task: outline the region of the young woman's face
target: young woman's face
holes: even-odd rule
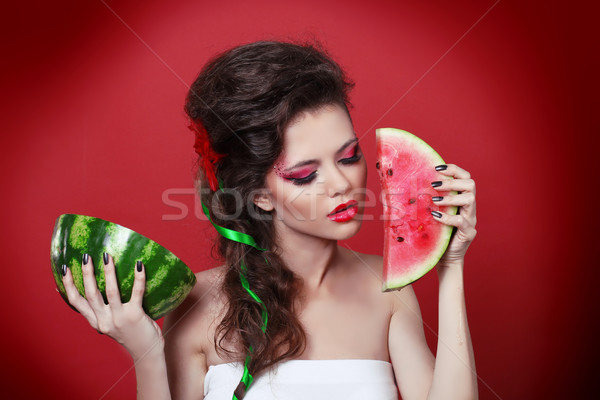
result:
[[[269,201],[267,207],[272,207],[275,223],[285,230],[293,230],[300,233],[336,240],[346,239],[357,233],[360,228],[364,206],[367,167],[350,119],[344,109],[338,105],[332,105],[321,109],[314,113],[305,113],[285,130],[283,153],[266,177]],[[333,213],[340,206],[349,203],[350,207],[345,211]]]

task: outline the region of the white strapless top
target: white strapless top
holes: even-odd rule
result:
[[[274,368],[255,377],[246,395],[244,400],[306,400],[333,400],[337,399],[350,400],[398,400],[398,393],[391,363],[379,360],[355,359],[343,359],[339,360],[289,360],[278,363]],[[243,372],[243,365],[240,361],[209,366],[204,383],[204,400],[231,400],[235,389],[240,382]]]

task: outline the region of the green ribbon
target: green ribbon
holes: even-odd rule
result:
[[[204,212],[208,219],[218,232],[223,236],[228,239],[246,244],[251,246],[261,251],[265,251],[267,250],[258,246],[255,241],[253,237],[247,234],[237,231],[222,227],[216,224],[212,221],[210,217],[208,208],[202,202],[202,207]]]
[[[266,251],[266,249],[259,247],[252,236],[241,232],[222,227],[214,223],[210,217],[209,211],[203,202],[201,202],[202,208],[204,213],[220,235],[228,239],[249,245],[261,251]],[[261,305],[261,314],[263,323],[261,329],[264,333],[266,331],[268,320],[268,315],[266,307],[262,301],[250,287],[249,283],[246,276],[247,268],[243,260],[242,259],[241,264],[240,280],[242,285],[252,298]],[[253,350],[251,344],[249,347],[249,352],[246,356],[243,374],[241,380],[244,384],[247,392],[253,380],[252,376],[249,372],[248,368]],[[221,179],[219,182],[219,189],[224,192]],[[239,400],[234,392],[232,400]],[[268,261],[265,256],[265,260],[268,264]]]

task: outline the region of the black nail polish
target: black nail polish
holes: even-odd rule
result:
[[[432,196],[432,201],[437,202],[443,200],[443,197],[441,196],[434,196],[433,198]]]
[[[136,264],[137,270],[139,272],[143,271],[142,270],[142,262],[138,260]]]
[[[435,170],[438,171],[442,171],[447,169],[447,165],[443,164],[441,165],[439,165],[435,167]]]
[[[438,187],[442,185],[442,181],[435,181],[431,183],[432,187]]]
[[[87,265],[87,264],[89,260],[89,255],[88,253],[84,253],[83,258],[83,264],[86,265]]]
[[[103,254],[103,259],[104,265],[107,265],[109,261],[108,254],[109,253],[105,252]]]
[[[440,212],[436,211],[431,211],[431,214],[436,217],[439,218],[443,217],[442,216],[442,214]]]
[[[66,264],[62,264],[61,271],[62,275],[65,276],[67,271],[67,267]]]

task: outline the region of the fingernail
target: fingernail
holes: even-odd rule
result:
[[[431,183],[432,187],[438,187],[442,185],[442,181],[435,181]]]
[[[441,218],[442,216],[442,214],[440,212],[436,211],[431,211],[432,215],[438,218]]]
[[[106,252],[104,252],[103,255],[103,261],[105,265],[107,265],[109,261],[108,253]]]
[[[432,196],[432,201],[437,202],[443,200],[443,197],[441,196],[434,196],[433,198]]]
[[[143,271],[142,270],[142,262],[138,260],[136,264],[137,270],[139,272]]]
[[[62,264],[61,271],[61,272],[64,278],[64,275],[65,277],[67,271],[67,267],[66,264]]]
[[[88,253],[84,253],[83,258],[83,264],[86,265],[87,265],[88,261],[89,261],[89,257]]]
[[[435,167],[435,170],[438,171],[442,171],[447,169],[447,165],[443,164],[441,165],[439,165]]]

